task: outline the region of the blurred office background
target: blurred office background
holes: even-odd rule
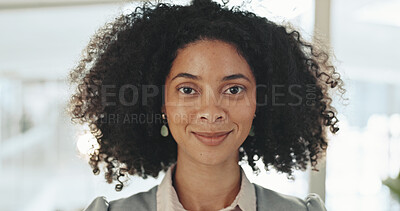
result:
[[[132,176],[128,186],[121,192],[114,191],[114,185],[105,183],[103,175],[93,176],[85,156],[81,154],[90,143],[90,137],[81,126],[70,124],[70,118],[63,113],[69,96],[74,91],[66,83],[67,74],[79,59],[81,52],[94,32],[107,21],[111,21],[119,12],[134,8],[135,3],[101,0],[0,0],[0,210],[8,211],[37,211],[69,211],[82,210],[97,196],[104,195],[109,200],[125,197],[148,189],[160,183],[164,174],[157,178],[142,179]],[[335,96],[340,129],[337,135],[331,135],[326,162],[321,164],[321,173],[295,172],[295,181],[287,180],[286,176],[275,172],[263,173],[258,176],[252,175],[249,165],[241,164],[250,180],[267,188],[303,198],[310,192],[317,192],[325,201],[327,209],[331,211],[356,210],[400,210],[400,198],[380,181],[399,175],[400,164],[400,50],[400,0],[254,0],[246,5],[249,10],[283,24],[289,22],[300,29],[307,40],[312,41],[315,30],[325,40],[330,43],[336,57],[335,63],[345,83],[347,102]],[[228,5],[241,5],[243,1],[231,1]],[[189,1],[172,1],[181,4],[185,4]]]

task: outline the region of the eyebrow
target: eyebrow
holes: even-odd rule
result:
[[[189,73],[180,73],[176,75],[171,81],[175,79],[180,77],[185,78],[196,80],[200,80],[203,79],[199,76],[193,75]],[[235,74],[227,76],[226,76],[220,81],[222,82],[226,81],[231,80],[242,78],[250,82],[251,82],[247,77],[242,74],[238,73],[240,74]]]

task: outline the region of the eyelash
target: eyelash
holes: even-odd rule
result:
[[[239,91],[239,92],[235,94],[230,94],[233,95],[237,95],[241,93],[246,90],[246,88],[242,86],[234,85],[236,86],[233,86],[227,89],[228,90],[230,90],[232,88],[237,87],[241,89],[241,91]],[[194,88],[187,86],[182,86],[177,88],[178,91],[183,88],[188,88],[192,90],[194,90]],[[187,94],[183,92],[181,92],[182,94],[187,95],[195,95],[193,94]]]

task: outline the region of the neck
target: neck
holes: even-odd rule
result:
[[[240,190],[241,182],[241,172],[240,167],[238,164],[238,153],[225,162],[214,165],[208,165],[194,161],[190,159],[179,159],[179,151],[178,156],[177,163],[173,172],[172,181],[180,202],[186,210],[219,210],[229,206],[234,200]]]

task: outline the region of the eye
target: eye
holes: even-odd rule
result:
[[[192,88],[187,86],[181,86],[183,87],[179,87],[178,90],[179,91],[184,94],[189,95],[194,95],[196,93],[195,89]],[[241,86],[233,86],[229,88],[226,90],[231,92],[230,96],[231,95],[235,95],[242,92],[242,91],[246,89],[245,88]]]
[[[181,91],[183,94],[192,95],[194,94],[191,94],[194,89],[190,87],[184,86],[183,87],[179,87],[178,90],[178,91],[183,90]]]
[[[243,91],[244,89],[245,91],[245,88],[240,86],[234,86],[227,89],[227,91],[229,91],[234,95],[235,95]]]

